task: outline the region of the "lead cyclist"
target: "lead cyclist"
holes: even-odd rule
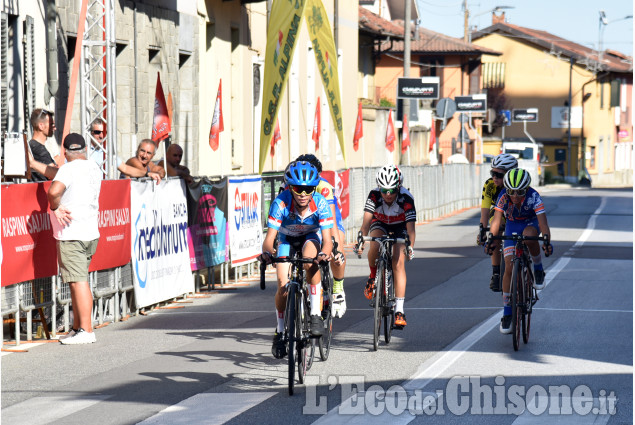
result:
[[[395,290],[395,329],[402,329],[407,325],[404,307],[406,284],[405,257],[414,258],[413,248],[416,236],[415,228],[416,214],[414,199],[408,190],[402,186],[403,178],[401,171],[395,165],[386,165],[379,170],[376,176],[377,188],[370,191],[365,206],[362,226],[358,238],[357,252],[362,253],[364,245],[363,236],[380,237],[392,233],[395,238],[409,238],[409,245],[397,244],[393,245],[393,271]],[[370,274],[364,292],[366,299],[372,299],[375,286],[375,281],[377,269],[376,262],[379,250],[379,243],[371,241],[368,256]]]

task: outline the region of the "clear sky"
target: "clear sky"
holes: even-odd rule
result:
[[[619,20],[633,13],[633,0],[468,0],[467,4],[470,11],[470,27],[476,26],[481,29],[491,25],[491,10],[498,6],[511,6],[515,8],[505,10],[507,22],[532,29],[542,30],[593,49],[597,49],[599,38],[599,11],[604,10],[609,24],[604,27],[603,48],[616,50],[631,56],[633,55],[633,19]],[[463,0],[417,0],[421,26],[446,35],[462,38],[464,29]]]

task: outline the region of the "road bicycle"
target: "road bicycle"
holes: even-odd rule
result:
[[[522,339],[525,344],[529,341],[531,318],[533,307],[539,299],[536,289],[534,287],[534,279],[533,266],[530,254],[525,242],[529,240],[542,241],[545,245],[549,245],[549,237],[543,236],[529,236],[514,234],[510,235],[496,236],[489,233],[488,238],[488,246],[492,240],[512,240],[515,244],[512,262],[511,293],[512,320],[511,327],[514,351],[518,351],[520,343],[520,336],[522,330]],[[548,256],[547,251],[544,255]]]
[[[318,340],[318,346],[321,360],[326,361],[329,355],[333,328],[332,329],[333,319],[333,281],[329,263],[324,263],[320,265],[323,298],[322,317],[325,328],[322,335]],[[333,243],[333,248],[332,255],[335,256],[340,252],[337,250],[338,244],[332,237]]]
[[[360,259],[361,258],[360,245],[367,241],[379,242],[379,250],[378,257],[376,261],[377,269],[374,294],[372,299],[370,305],[374,310],[373,327],[373,346],[374,352],[378,350],[381,328],[382,318],[384,325],[384,339],[386,344],[390,343],[392,330],[395,329],[394,322],[395,311],[394,313],[395,302],[394,283],[392,266],[393,250],[394,243],[410,245],[408,239],[404,238],[395,238],[391,232],[388,236],[384,235],[379,237],[363,236],[358,236],[358,243],[354,249]]]

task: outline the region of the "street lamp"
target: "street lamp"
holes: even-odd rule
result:
[[[470,17],[469,11],[467,7],[467,0],[464,0],[463,6],[465,15],[464,20],[464,42],[471,42],[471,32],[469,22],[470,18],[472,19],[489,13],[494,13],[499,12],[506,9],[514,9],[514,6],[496,6],[492,9],[482,12]]]
[[[598,52],[598,61],[601,65],[603,58],[603,51],[604,53],[603,44],[603,37],[605,29],[609,24],[633,18],[633,15],[628,15],[622,18],[614,20],[609,21],[606,16],[605,10],[599,10],[599,29]]]

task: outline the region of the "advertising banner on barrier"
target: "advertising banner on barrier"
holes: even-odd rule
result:
[[[240,265],[254,261],[261,252],[262,243],[261,202],[261,176],[248,176],[239,178],[229,178],[228,195],[229,227],[231,262],[232,266]]]
[[[227,198],[227,177],[215,183],[210,182],[206,177],[188,186],[188,224],[188,241],[190,253],[190,263],[192,271],[224,263],[228,259],[227,252],[228,243]]]
[[[99,200],[99,229],[100,235],[97,250],[90,264],[89,271],[103,270],[120,266],[127,264],[130,260],[131,233],[130,228],[130,179],[120,180],[102,180]]]
[[[338,205],[343,219],[345,219],[349,216],[350,204],[349,177],[349,169],[341,172],[329,171],[327,170],[322,172],[321,176],[327,180],[335,189],[335,194],[338,200]]]
[[[157,185],[152,182],[131,182],[131,222],[132,230],[131,241],[132,263],[136,304],[138,308],[150,305],[194,290],[194,283],[189,264],[190,260],[187,236],[188,214],[185,193],[185,183],[181,180],[166,180]]]
[[[47,193],[51,182],[5,185],[1,186],[2,248],[1,285],[5,286],[38,278],[53,276],[57,274],[57,255],[56,242],[53,236],[48,213],[48,206]]]

